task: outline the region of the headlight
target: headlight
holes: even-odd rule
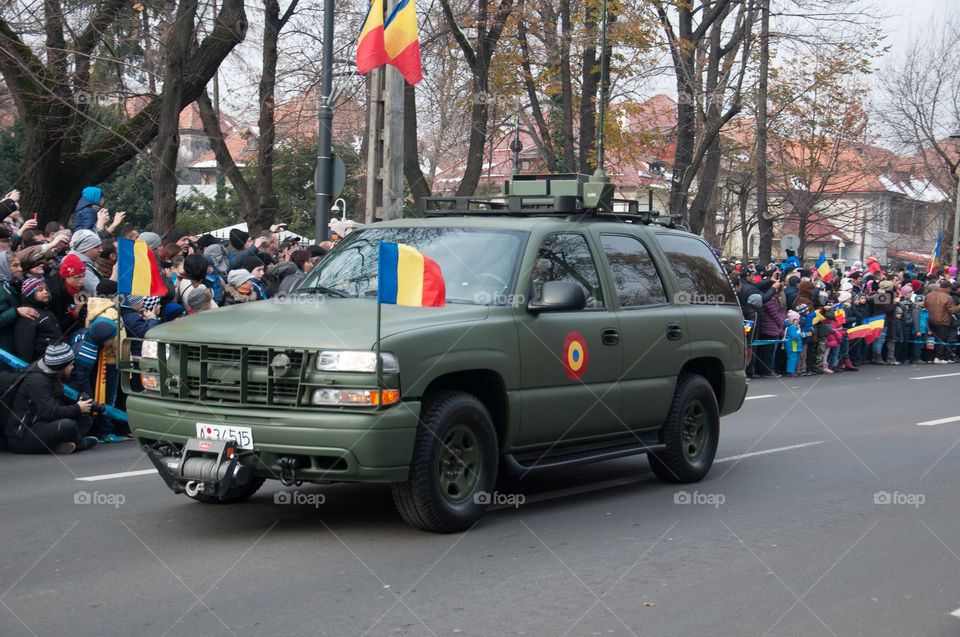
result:
[[[146,340],[142,342],[141,349],[141,358],[150,359],[158,359],[158,342],[154,340]]]
[[[376,372],[376,357],[374,352],[367,351],[323,350],[317,356],[315,368],[319,371],[346,372]],[[394,374],[399,372],[398,362],[394,354],[387,352],[381,352],[381,358],[383,362],[383,372]]]
[[[399,401],[399,391],[394,389],[386,389],[381,392],[374,390],[347,390],[322,388],[314,390],[311,397],[312,404],[319,406],[373,406],[394,404]]]

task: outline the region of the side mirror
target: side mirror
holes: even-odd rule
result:
[[[581,286],[569,281],[548,281],[543,284],[540,297],[527,303],[527,311],[534,314],[546,311],[575,311],[584,309],[586,305],[586,297]]]

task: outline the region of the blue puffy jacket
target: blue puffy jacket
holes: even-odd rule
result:
[[[75,213],[75,221],[74,232],[83,229],[95,231],[99,208],[96,204],[85,197],[81,197],[76,206]]]

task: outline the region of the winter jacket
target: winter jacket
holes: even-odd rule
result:
[[[226,306],[248,302],[257,300],[256,293],[252,291],[248,294],[243,294],[235,287],[229,284],[227,284],[224,289],[224,296],[223,305]]]
[[[13,341],[14,326],[19,316],[17,309],[21,304],[21,298],[19,292],[14,291],[15,283],[0,283],[0,348],[8,351],[12,351]],[[4,254],[0,253],[0,258],[5,258]],[[0,366],[0,370],[7,367]]]
[[[307,275],[301,270],[297,269],[296,271],[284,277],[280,284],[278,291],[278,294],[283,295],[290,293]]]
[[[784,296],[786,300],[786,309],[793,309],[794,305],[799,294],[799,288],[795,286],[786,285],[783,290]]]
[[[939,326],[950,325],[950,319],[952,314],[956,314],[960,309],[954,304],[950,295],[946,288],[937,288],[928,294],[925,298],[925,306],[929,314],[929,320],[930,324]]]
[[[62,334],[56,319],[49,310],[35,304],[31,306],[38,311],[39,317],[35,319],[24,317],[18,317],[13,327],[13,354],[22,360],[29,363],[42,358],[47,346],[62,341]]]
[[[265,278],[264,285],[264,293],[268,298],[272,298],[278,294],[287,278],[295,274],[299,271],[295,263],[288,261],[282,261],[273,268]],[[285,291],[289,291],[288,287]]]
[[[46,306],[53,314],[57,321],[63,335],[68,336],[76,330],[84,326],[87,313],[87,306],[85,305],[81,308],[80,312],[75,314],[71,309],[74,303],[74,293],[68,289],[65,281],[58,273],[54,273],[47,280],[47,286],[51,294],[51,299]]]
[[[228,262],[229,270],[232,270],[242,268],[244,260],[250,256],[256,256],[258,252],[258,248],[252,245],[247,248],[239,252],[231,257]]]
[[[87,229],[96,232],[96,224],[100,207],[96,203],[91,201],[84,197],[81,197],[76,206],[75,211],[75,220],[74,233],[82,229]]]
[[[839,346],[842,339],[841,327],[836,319],[829,321],[825,321],[830,329],[826,339],[826,347],[835,347]]]
[[[101,348],[107,364],[116,364],[117,356],[117,344],[122,338],[124,333],[122,322],[118,320],[118,314],[113,300],[109,298],[99,297],[95,297],[88,300],[86,316],[84,326],[89,327],[93,320],[101,316],[113,320],[118,326],[120,334],[110,344]]]
[[[773,281],[770,279],[766,279],[756,284],[751,283],[742,278],[738,297],[744,318],[748,320],[756,320],[759,312],[749,305],[748,298],[754,294],[761,294],[763,303],[775,296],[775,291],[772,287]]]
[[[801,328],[797,325],[790,324],[786,328],[786,337],[785,350],[789,353],[796,353],[802,351],[803,347],[803,340]]]
[[[760,318],[759,335],[764,338],[777,339],[781,336],[785,320],[785,316],[781,309],[778,297],[775,295],[763,303]]]
[[[161,322],[156,318],[146,319],[137,311],[127,308],[121,308],[121,318],[126,329],[130,336],[137,338],[144,338],[146,334],[149,330]]]
[[[814,288],[813,281],[803,280],[797,285],[798,293],[790,309],[794,309],[801,304],[806,304],[812,313],[814,306],[813,298]]]
[[[79,406],[64,394],[64,387],[56,372],[50,371],[39,360],[28,366],[24,371],[25,377],[12,401],[12,412],[5,425],[5,435],[9,437],[20,437],[24,434],[23,426],[30,427],[36,422],[47,422],[65,418],[74,419],[79,418],[82,414]]]

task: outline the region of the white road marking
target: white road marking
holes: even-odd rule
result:
[[[145,470],[140,470],[117,473],[106,474],[84,477],[79,477],[75,480],[82,481],[91,482],[115,479],[139,476],[158,473],[156,469],[143,469]]]
[[[729,462],[746,458],[770,454],[819,445],[825,442],[824,440],[816,441],[783,447],[770,449],[747,453],[716,459],[714,463]]]
[[[776,397],[776,395],[770,394],[766,394],[764,395],[749,396],[744,399],[746,400],[751,400],[767,398]]]
[[[916,423],[917,426],[933,426],[953,422],[960,421],[960,416],[952,416],[954,417],[949,417],[933,420]]]
[[[960,373],[947,373],[945,374],[929,375],[925,376],[915,377],[910,377],[909,380],[921,380],[939,378],[949,377],[960,376]]]
[[[546,501],[568,496],[653,480],[655,476],[651,473],[646,473],[636,477],[625,477],[572,487],[550,492],[539,493],[525,497],[524,504]],[[736,455],[715,460],[715,463],[732,461],[757,456],[770,454],[819,445],[825,442],[821,440],[812,442]],[[513,509],[515,505],[507,504],[490,506],[488,510]]]
[[[951,613],[952,616],[960,618],[960,609],[957,609]]]

